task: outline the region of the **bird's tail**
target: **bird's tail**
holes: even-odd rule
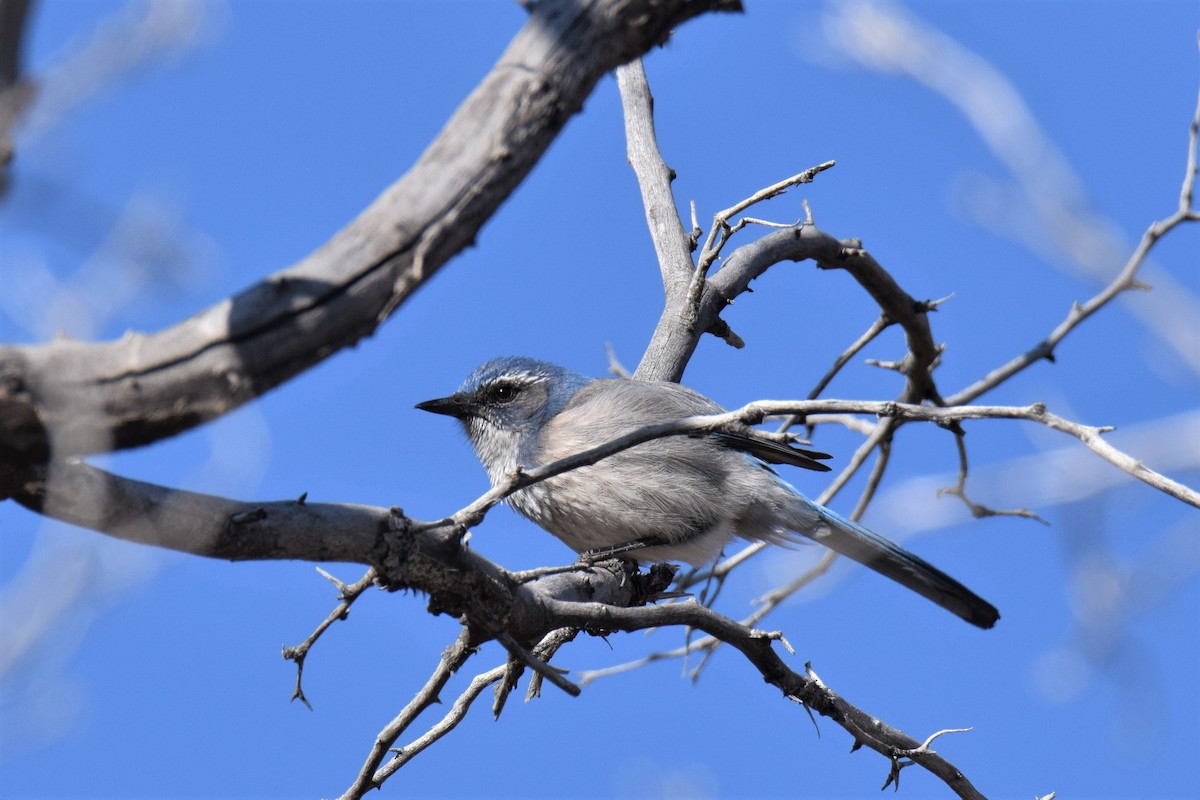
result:
[[[920,594],[978,627],[991,628],[1000,617],[997,609],[963,585],[932,565],[887,539],[844,517],[815,503],[809,503],[808,513],[815,510],[820,519],[818,523],[800,531],[823,545],[868,567]]]

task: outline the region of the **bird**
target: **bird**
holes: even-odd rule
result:
[[[681,561],[700,567],[716,559],[734,537],[786,545],[810,539],[867,566],[981,628],[991,628],[1000,617],[996,608],[947,574],[884,537],[805,497],[775,472],[772,463],[825,471],[830,455],[755,435],[748,431],[669,436],[652,440],[512,492],[507,501],[514,509],[584,556],[612,555],[640,562]],[[493,486],[510,479],[514,471],[544,466],[652,424],[725,411],[718,403],[678,383],[627,378],[591,378],[549,362],[523,356],[504,356],[482,363],[451,395],[418,403],[415,408],[459,419]]]

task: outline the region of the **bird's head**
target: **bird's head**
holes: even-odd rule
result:
[[[542,428],[590,379],[550,363],[525,357],[500,357],[487,362],[471,373],[458,391],[449,396],[418,403],[415,408],[457,418],[462,422],[479,458],[494,481],[517,465],[526,465]]]

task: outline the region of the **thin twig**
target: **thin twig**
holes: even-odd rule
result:
[[[476,651],[470,644],[470,632],[464,627],[455,641],[443,653],[436,668],[424,685],[398,715],[379,732],[366,760],[353,783],[342,796],[340,800],[349,800],[362,797],[366,792],[381,785],[383,781],[409,758],[402,750],[387,766],[379,768],[397,738],[409,727],[424,710],[440,701],[440,692],[452,676]],[[446,724],[438,723],[422,737],[430,739],[414,753],[454,728],[461,716]],[[492,671],[497,673],[491,680],[498,680],[504,668],[499,667]],[[473,687],[484,676],[479,676],[472,683]],[[487,684],[481,683],[478,692]]]
[[[812,182],[816,175],[835,166],[835,161],[826,161],[765,188],[714,215],[714,219],[707,238],[698,258],[688,291],[686,308],[694,310],[698,307],[706,276],[731,236],[745,225],[746,220],[731,226],[729,220],[756,204],[777,197],[793,186]]]
[[[487,686],[499,683],[503,685],[510,677],[515,684],[516,677],[510,662],[476,675],[442,718],[421,735],[405,746],[392,750],[394,757],[373,773],[368,785],[363,787],[364,792],[382,783],[421,752],[450,732],[463,720],[475,701]],[[563,628],[550,632],[533,650],[533,657],[547,661],[560,647],[573,639],[578,629]],[[493,715],[498,718],[508,692],[500,692],[498,687],[498,693],[493,706]],[[430,681],[440,681],[442,664]],[[540,673],[536,673],[530,684],[530,697],[534,694],[533,684]],[[391,724],[380,736],[391,735]],[[358,797],[362,794],[352,795],[348,792],[343,797]],[[392,742],[402,731],[397,731]]]
[[[891,452],[891,444],[890,439],[880,442],[879,451],[874,465],[868,476],[867,483],[860,495],[859,499],[849,518],[855,521],[860,521],[876,493],[890,462]]]
[[[474,677],[468,686],[455,700],[445,715],[422,734],[408,744],[391,750],[394,756],[372,775],[371,782],[374,786],[365,787],[367,791],[380,785],[417,755],[452,731],[465,717],[474,702],[486,687],[495,683],[503,677],[505,666],[499,666]],[[352,795],[348,792],[342,798],[361,797],[362,794]]]
[[[962,429],[954,432],[956,445],[959,461],[959,468],[957,480],[954,486],[938,488],[937,493],[939,497],[947,495],[959,498],[967,507],[974,518],[979,519],[996,516],[1009,516],[1033,519],[1048,527],[1050,523],[1028,508],[1010,509],[994,509],[975,502],[969,498],[966,492],[966,482],[969,474],[968,457],[965,442],[965,435]]]
[[[1200,221],[1200,213],[1192,207],[1197,170],[1197,153],[1200,148],[1200,92],[1198,92],[1197,105],[1189,129],[1186,165],[1177,207],[1169,216],[1149,226],[1123,268],[1109,285],[1083,304],[1075,303],[1063,321],[1053,329],[1047,337],[1022,354],[990,372],[982,378],[946,399],[948,405],[958,405],[970,402],[1042,359],[1054,361],[1054,351],[1064,338],[1083,322],[1124,292],[1148,288],[1136,278],[1151,250],[1161,238],[1182,223]]]
[[[799,173],[760,190],[732,206],[716,214],[715,220],[726,223],[735,216],[756,204],[776,197],[784,193],[793,186],[810,183],[814,180],[815,176],[835,166],[836,162],[831,160],[809,168]]]
[[[831,367],[808,394],[806,399],[817,399],[842,368],[857,354],[884,331],[894,323],[884,315],[880,315],[862,335],[837,357]]]
[[[511,655],[562,690],[572,696],[578,696],[581,691],[578,686],[565,678],[562,670],[551,665],[529,651],[505,631],[501,631],[496,634],[496,638],[508,651]]]
[[[574,639],[580,633],[578,628],[563,627],[550,632],[543,639],[534,649],[534,654],[539,658],[548,662],[560,648]],[[525,698],[527,701],[540,696],[541,692],[542,675],[535,672],[530,678]]]
[[[302,676],[305,660],[310,650],[325,631],[336,621],[345,619],[348,615],[351,606],[375,581],[377,574],[372,566],[357,582],[348,585],[340,581],[321,568],[317,568],[318,573],[333,583],[338,589],[341,602],[321,624],[317,626],[313,633],[298,645],[284,648],[282,654],[285,659],[295,662],[297,668],[296,681],[291,700],[299,699],[312,711],[312,706],[302,690]]]
[[[857,745],[864,745],[890,758],[897,752],[911,753],[909,757],[942,780],[962,798],[983,798],[960,771],[934,751],[922,748],[919,742],[850,704],[817,680],[811,672],[806,676],[791,669],[774,650],[771,643],[784,640],[779,631],[762,631],[742,625],[694,601],[632,608],[618,608],[596,604],[552,601],[546,607],[564,624],[584,628],[601,623],[606,629],[632,631],[671,625],[692,627],[733,646],[760,672],[766,681],[780,689],[785,696],[797,700],[806,708],[826,716],[851,733]]]
[[[1200,170],[1198,163],[1200,156],[1200,113],[1200,91],[1198,91],[1196,108],[1189,127],[1187,155],[1185,163],[1185,173],[1181,188],[1177,210],[1186,212],[1190,221],[1200,220],[1200,213],[1193,209],[1194,189],[1197,174]],[[1197,43],[1200,47],[1200,31],[1197,35]]]

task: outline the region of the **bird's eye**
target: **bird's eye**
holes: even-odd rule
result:
[[[502,383],[493,387],[491,394],[496,402],[506,403],[514,399],[518,393],[518,389],[515,385],[507,383]]]

